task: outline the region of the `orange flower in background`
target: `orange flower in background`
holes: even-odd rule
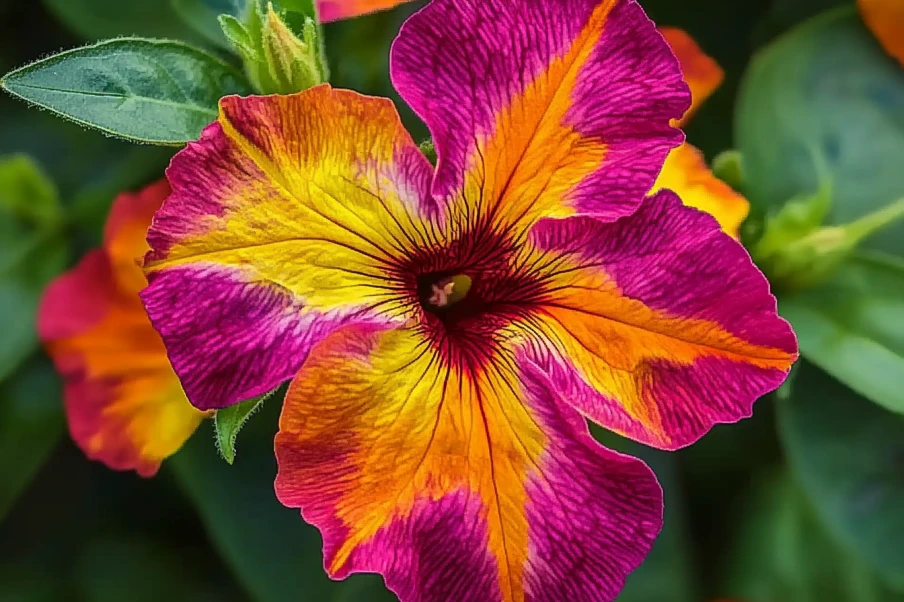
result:
[[[389,9],[411,0],[319,0],[318,5],[320,17],[322,21],[326,22],[355,17],[369,13]]]
[[[739,229],[749,212],[749,204],[746,199],[712,173],[701,151],[686,142],[670,152],[653,190],[667,188],[677,192],[684,203],[713,215],[719,222],[725,232],[736,238],[739,234]],[[688,34],[680,29],[661,27],[660,31],[678,58],[684,77],[691,91],[692,103],[690,108],[676,125],[683,128],[689,119],[704,102],[721,84],[724,78],[724,72],[714,60],[706,54]]]
[[[65,402],[68,424],[73,439],[88,456],[118,470],[134,470],[145,477],[155,474],[162,460],[177,451],[206,415],[189,404],[169,363],[161,340],[149,321],[137,294],[147,283],[137,260],[147,251],[145,236],[153,215],[169,192],[168,183],[161,181],[136,194],[123,194],[115,202],[105,228],[103,248],[90,251],[75,268],[56,279],[45,292],[39,309],[38,326],[41,339],[65,381]]]
[[[858,0],[858,6],[863,19],[866,24],[889,54],[904,65],[904,0]]]

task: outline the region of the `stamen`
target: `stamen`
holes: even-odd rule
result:
[[[430,295],[426,302],[436,308],[445,308],[465,298],[471,286],[471,277],[462,274],[449,278],[443,279],[436,283],[431,284]]]

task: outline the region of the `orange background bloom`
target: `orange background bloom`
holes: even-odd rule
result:
[[[89,252],[77,266],[54,281],[45,292],[39,309],[38,326],[41,339],[65,381],[65,403],[69,428],[73,438],[88,456],[119,470],[134,470],[145,476],[153,476],[162,460],[175,452],[194,431],[205,415],[187,402],[178,380],[170,367],[162,342],[150,323],[137,295],[146,282],[138,263],[146,248],[145,235],[154,213],[169,192],[169,185],[164,180],[136,194],[123,194],[116,200],[106,225],[103,247]]]

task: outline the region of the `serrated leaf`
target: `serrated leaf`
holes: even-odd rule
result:
[[[904,387],[901,382],[904,371],[904,260],[878,253],[859,252],[842,264],[829,283],[799,294],[782,297],[780,301],[780,313],[791,322],[797,334],[802,355],[858,393],[892,411],[904,415]]]
[[[181,145],[198,138],[202,129],[217,118],[218,99],[227,94],[244,93],[249,91],[242,75],[215,57],[183,43],[135,38],[122,38],[64,52],[13,71],[0,80],[0,87],[20,98],[85,126],[98,129],[107,134],[138,142],[169,145]]]
[[[833,186],[832,205],[826,225],[844,224],[875,211],[904,196],[904,174],[899,157],[904,156],[904,82],[899,64],[884,53],[851,5],[818,16],[777,39],[754,56],[740,88],[735,113],[735,141],[744,158],[745,192],[755,209],[770,213],[794,196],[819,189],[821,167],[831,176]],[[900,222],[866,241],[866,247],[902,255],[904,251],[904,222]]]
[[[832,378],[807,361],[802,360],[791,396],[778,405],[779,431],[788,461],[819,516],[830,532],[848,549],[880,575],[889,586],[904,593],[904,513],[904,472],[901,467],[904,456],[904,417],[882,409]]]
[[[267,399],[275,393],[275,390],[265,394],[243,402],[218,410],[215,415],[214,419],[217,447],[223,459],[229,464],[233,464],[235,457],[235,445],[238,434],[253,414],[258,411]]]

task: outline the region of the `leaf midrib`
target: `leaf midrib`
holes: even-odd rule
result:
[[[216,118],[217,114],[216,110],[206,108],[200,105],[187,103],[182,103],[133,94],[123,94],[76,90],[61,88],[56,88],[23,83],[16,83],[11,87],[9,80],[0,80],[0,87],[7,89],[11,91],[13,87],[16,87],[75,95],[81,95],[108,98],[123,99],[127,100],[132,99],[137,99],[149,103],[172,107],[181,108]]]

